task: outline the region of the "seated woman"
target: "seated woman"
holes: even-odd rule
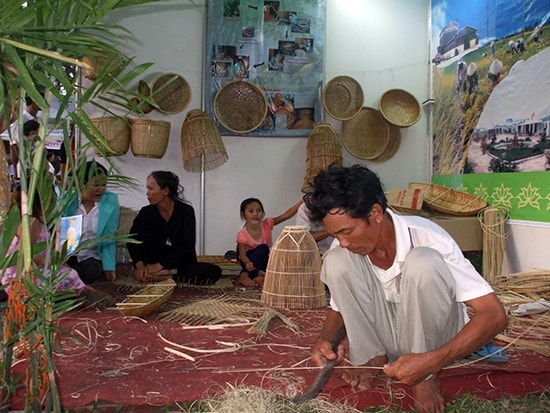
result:
[[[82,181],[83,187],[80,197],[72,202],[65,210],[64,216],[82,215],[82,231],[81,242],[95,239],[99,241],[89,248],[79,250],[77,254],[69,257],[68,264],[77,271],[81,279],[87,284],[99,279],[104,276],[109,280],[114,280],[116,276],[116,243],[115,236],[119,225],[120,211],[118,196],[114,193],[106,191],[107,177],[108,173],[105,167],[94,160],[85,163],[83,171],[77,171]]]
[[[196,223],[194,209],[183,199],[183,188],[179,183],[179,177],[170,171],[154,171],[148,176],[146,184],[146,195],[150,205],[143,207],[134,220],[130,232],[139,243],[128,243],[127,247],[135,268],[135,278],[139,281],[147,281],[156,278],[154,274],[169,269],[174,269],[178,272],[175,276],[176,281],[195,284],[209,285],[216,282],[221,277],[221,267],[212,264],[198,262],[195,249],[196,235]]]

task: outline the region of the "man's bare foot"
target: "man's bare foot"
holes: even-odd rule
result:
[[[412,387],[413,391],[414,403],[415,411],[422,413],[444,413],[445,409],[445,404],[441,392],[437,376],[433,376],[433,377]]]
[[[353,369],[345,371],[342,376],[343,380],[352,387],[357,387],[358,390],[367,390],[371,388],[376,377],[381,374],[381,369],[378,367],[383,367],[386,362],[387,364],[387,357],[384,355],[373,358],[366,363],[364,368]]]
[[[245,271],[242,271],[240,274],[239,279],[239,283],[247,287],[252,287],[256,286],[256,283],[249,277],[249,273]]]

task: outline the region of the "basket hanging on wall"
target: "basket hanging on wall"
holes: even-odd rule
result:
[[[126,154],[129,148],[131,131],[129,119],[123,117],[108,116],[104,117],[91,118],[90,120],[101,136],[96,136],[99,148],[94,147],[95,153],[99,156],[107,155],[108,156],[120,156]],[[100,145],[103,140],[106,145]]]
[[[422,112],[420,104],[416,98],[410,93],[401,89],[392,89],[385,92],[381,97],[379,103],[379,110],[383,117],[390,123],[398,127],[404,128],[412,126],[420,120]]]
[[[306,149],[306,174],[303,181],[302,192],[307,193],[310,189],[312,183],[316,175],[321,171],[333,164],[341,166],[343,157],[341,144],[338,136],[330,124],[323,122],[316,125],[308,138]]]
[[[342,120],[347,120],[352,118],[357,115],[363,106],[364,96],[361,85],[354,79],[348,76],[337,76],[329,81],[326,85],[323,91],[323,105],[328,114],[335,119]]]
[[[160,112],[167,114],[174,114],[183,111],[188,105],[191,99],[191,89],[185,78],[178,74],[174,73],[168,73],[160,76],[156,79],[154,81],[151,88],[151,98],[157,105]]]
[[[275,308],[298,309],[314,309],[326,306],[326,299],[325,287],[320,278],[321,264],[321,258],[317,244],[306,226],[286,226],[271,250],[267,266],[264,284],[260,300],[265,304]]]
[[[390,131],[388,123],[383,118],[378,110],[368,107],[363,107],[357,116],[342,122],[341,131],[341,137],[343,145],[350,154],[360,159],[370,160],[374,159],[383,154],[389,143]]]
[[[167,121],[147,119],[148,118],[133,118],[131,132],[131,147],[133,155],[138,157],[155,158],[159,159],[163,157],[166,151],[168,144],[171,124]]]
[[[228,159],[227,152],[220,134],[212,118],[208,116],[205,112],[199,109],[195,109],[188,112],[181,128],[181,143],[183,167],[186,171],[193,172],[200,172],[214,169],[224,164]]]

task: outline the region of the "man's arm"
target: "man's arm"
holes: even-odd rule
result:
[[[338,345],[338,354],[334,353],[332,345],[330,341],[336,334],[340,330],[345,328],[343,319],[340,313],[331,309],[328,313],[321,331],[312,349],[312,354],[311,359],[317,366],[323,366],[327,360],[333,360],[337,358],[339,363],[344,358],[344,350],[342,345]]]
[[[469,301],[465,303],[475,311],[471,319],[457,335],[446,344],[435,350],[419,354],[404,354],[393,363],[384,367],[384,373],[390,377],[395,378],[408,385],[415,385],[419,383],[431,374],[436,374],[447,365],[470,354],[486,344],[498,333],[506,328],[508,320],[504,309],[495,294],[492,293]]]

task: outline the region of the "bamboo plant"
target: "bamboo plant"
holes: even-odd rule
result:
[[[25,411],[61,411],[59,394],[57,389],[53,356],[58,318],[79,304],[78,298],[69,292],[57,292],[56,286],[63,274],[57,276],[65,258],[66,249],[56,247],[55,232],[59,229],[63,207],[79,194],[81,177],[66,172],[58,199],[53,196],[51,183],[44,170],[44,146],[51,130],[62,130],[64,147],[71,148],[72,131],[76,128],[84,144],[77,147],[74,157],[69,155],[67,171],[76,171],[78,162],[85,158],[86,151],[92,148],[104,154],[108,145],[89,119],[84,107],[91,105],[106,113],[114,115],[125,111],[140,115],[140,109],[133,98],[154,104],[148,97],[132,91],[130,87],[152,64],[137,64],[122,52],[118,40],[131,35],[123,27],[104,23],[105,18],[111,10],[156,2],[160,0],[32,0],[26,1],[0,0],[0,119],[3,126],[16,117],[18,122],[21,169],[21,208],[14,206],[8,210],[6,190],[10,184],[3,145],[0,151],[1,192],[0,201],[0,268],[17,265],[17,279],[11,286],[12,292],[4,309],[4,333],[0,385],[0,411],[8,411],[17,384],[11,370],[12,363],[17,356],[26,360],[25,393]],[[42,111],[42,125],[34,151],[27,151],[22,133],[23,105],[17,104],[29,95]],[[29,205],[33,205],[35,198],[40,200],[46,224],[52,235],[46,242],[31,245],[29,229]],[[81,85],[81,71],[91,67],[83,61],[85,57],[112,56],[95,80]],[[12,255],[6,253],[16,230],[21,225],[20,248]],[[45,264],[39,268],[31,258],[41,251],[45,252]],[[114,181],[127,183],[131,180],[115,173]],[[60,103],[56,113],[51,112],[53,98]],[[45,276],[48,269],[52,277]]]

